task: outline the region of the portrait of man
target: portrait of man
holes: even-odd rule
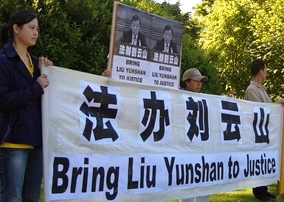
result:
[[[140,17],[136,14],[134,15],[133,16],[131,22],[131,29],[124,31],[123,34],[122,38],[118,41],[125,43],[131,44],[131,45],[143,47],[147,47],[146,38],[145,40],[145,35],[140,31],[141,25],[141,21]]]
[[[164,31],[163,38],[158,40],[157,40],[156,44],[153,49],[167,53],[174,54],[179,54],[179,53],[177,49],[177,45],[172,39],[173,33],[173,29],[169,24],[165,26]]]

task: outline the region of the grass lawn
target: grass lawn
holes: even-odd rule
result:
[[[229,192],[222,192],[217,194],[211,195],[209,201],[212,202],[256,202],[256,200],[253,195],[252,192],[251,188],[247,189]],[[268,186],[269,190],[270,193],[276,195],[277,191],[277,187],[276,184],[275,184]],[[179,202],[179,200],[169,200],[171,201],[166,201],[169,202]],[[41,202],[43,202],[43,194],[41,194],[40,201]],[[282,196],[281,199],[282,202],[284,200],[284,196]],[[279,199],[278,201],[280,201]]]
[[[245,190],[241,190],[230,192],[223,192],[213,195],[210,196],[210,202],[248,202],[253,201],[255,202],[256,200],[252,194],[252,190],[250,189],[243,189]]]
[[[248,189],[241,190],[230,192],[226,192],[220,193],[213,195],[210,196],[210,202],[255,202],[257,201],[254,197],[252,193],[252,189],[250,188]],[[277,193],[277,188],[276,184],[275,184],[268,186],[269,192],[272,194],[276,195]],[[284,200],[284,197],[281,197],[281,199],[283,198]]]

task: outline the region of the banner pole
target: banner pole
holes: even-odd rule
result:
[[[280,160],[281,164],[280,175],[280,179],[277,183],[277,201],[281,201],[281,194],[284,193],[284,185],[283,181],[284,177],[284,164],[283,166],[284,151],[283,147],[284,143],[283,144],[284,138],[283,139],[284,131],[284,126],[283,128],[284,122],[284,117],[283,108],[282,110],[282,134],[281,138],[282,140],[282,144],[280,148],[281,148],[281,156]]]

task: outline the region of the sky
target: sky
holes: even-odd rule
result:
[[[183,12],[192,12],[192,7],[199,3],[201,3],[202,0],[180,0],[179,1],[181,5],[181,7],[180,7]],[[166,1],[172,4],[176,3],[178,0],[164,0]],[[161,3],[165,1],[163,0],[156,0],[156,2]]]

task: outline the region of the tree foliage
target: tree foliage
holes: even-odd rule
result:
[[[203,17],[207,15],[211,12],[212,8],[213,5],[215,0],[202,0],[201,3],[197,4],[194,9],[195,13],[195,15],[199,16],[199,17],[203,16]]]
[[[60,0],[56,1],[44,0],[39,1],[7,0],[1,0],[0,6],[1,14],[0,19],[3,20],[1,24],[8,21],[10,15],[17,10],[26,8],[35,11],[38,15],[40,30],[40,35],[37,45],[31,50],[38,55],[48,56],[56,65],[68,68],[92,73],[101,74],[102,70],[106,68],[106,58],[108,51],[112,16],[113,0]]]
[[[211,7],[210,12],[202,16],[201,27],[201,33],[199,41],[209,60],[218,70],[220,78],[220,83],[223,90],[233,90],[237,93],[239,97],[243,97],[245,89],[249,83],[250,79],[249,65],[252,60],[260,57],[266,61],[268,68],[268,76],[266,86],[272,97],[283,96],[283,88],[282,84],[283,78],[283,29],[283,22],[284,0],[215,0]]]

